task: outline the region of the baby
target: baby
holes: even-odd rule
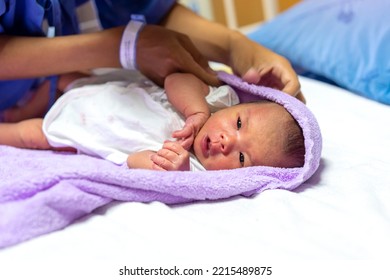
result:
[[[121,81],[72,89],[56,102],[44,119],[32,119],[14,125],[8,124],[8,131],[13,131],[10,142],[5,141],[4,137],[0,135],[0,143],[26,148],[65,149],[72,147],[80,152],[104,158],[118,164],[125,164],[130,168],[142,168],[158,170],[209,170],[228,169],[252,166],[298,167],[303,165],[305,151],[301,129],[284,107],[269,101],[239,104],[237,96],[231,87],[225,85],[218,88],[209,87],[193,75],[177,73],[167,77],[164,86],[165,90],[159,88],[144,78],[130,83]]]

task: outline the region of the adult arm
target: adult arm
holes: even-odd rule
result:
[[[197,15],[183,6],[176,4],[163,23],[164,26],[175,31],[187,34],[197,48],[208,60],[223,63],[232,67],[233,71],[248,81],[254,83],[273,87],[282,90],[291,95],[296,96],[300,91],[300,85],[296,74],[287,59],[252,41],[238,31],[235,31],[215,22],[209,21]]]
[[[166,77],[171,74],[179,72],[186,73],[190,73],[195,75],[206,83],[215,86],[221,84],[217,77],[215,72],[209,67],[207,59],[198,50],[187,35],[155,25],[146,25],[138,34],[136,49],[136,59],[137,69],[160,86],[162,86]]]
[[[121,26],[93,33],[54,37],[55,38],[13,36],[0,34],[0,60],[2,64],[0,75],[1,80],[28,78],[32,78],[79,71],[102,67],[121,67],[119,52],[125,27]],[[162,86],[165,78],[168,74],[176,72],[188,72],[197,75],[207,83],[215,85],[219,83],[215,73],[209,68],[206,60],[189,39],[187,35],[172,31],[156,25],[147,25],[139,31],[136,44],[136,62],[141,72],[158,84]]]
[[[0,72],[0,79],[4,80],[11,79],[31,78],[78,71],[102,67],[120,67],[119,56],[119,46],[124,27],[118,27],[94,33],[65,36],[51,38],[41,37],[27,37],[0,35],[0,59],[1,63]]]
[[[0,35],[0,60],[2,64],[0,71],[0,79],[6,80],[11,79],[30,78],[53,75],[105,67],[120,67],[119,52],[124,27],[117,27],[98,32],[50,38],[42,37],[27,37]],[[163,85],[165,77],[171,73],[178,72],[187,72],[195,74],[207,83],[215,85],[220,84],[215,74],[209,67],[207,61],[195,47],[186,35],[154,25],[147,25],[139,32],[136,47],[136,61],[142,73],[161,86]]]

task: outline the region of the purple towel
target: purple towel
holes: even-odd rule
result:
[[[133,201],[142,202],[159,201],[169,204],[181,203],[202,200],[216,200],[239,195],[248,196],[269,189],[284,189],[293,190],[313,175],[319,165],[322,145],[320,129],[314,116],[304,104],[282,92],[268,88],[246,84],[238,77],[221,72],[219,75],[221,80],[232,86],[238,91],[241,101],[252,99],[268,99],[281,104],[292,114],[303,129],[306,151],[304,167],[298,168],[251,167],[232,170],[193,172],[172,171],[168,172],[145,170],[133,170],[118,166],[104,160],[92,157],[61,152],[18,149],[0,145],[0,248],[10,246],[43,234],[51,232],[65,227],[77,219],[112,201]]]

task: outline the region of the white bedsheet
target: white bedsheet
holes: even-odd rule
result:
[[[235,263],[243,265],[272,265],[272,260],[296,261],[375,260],[390,259],[390,126],[390,107],[358,96],[347,91],[321,82],[301,77],[302,89],[307,99],[307,104],[318,118],[323,134],[323,158],[319,170],[310,180],[293,192],[278,190],[267,191],[252,198],[237,198],[211,203],[203,202],[171,207],[160,203],[114,203],[101,209],[63,230],[49,234],[4,250],[0,252],[0,279],[12,279],[24,271],[13,270],[22,263],[31,269],[30,275],[47,269],[46,262],[57,265],[55,269],[63,268],[62,274],[82,261],[104,263],[109,267],[107,272],[99,264],[95,269],[102,269],[115,280],[117,275],[117,269],[126,265],[131,267],[153,264],[157,267],[163,265],[194,264],[218,266]],[[81,273],[87,273],[85,266]]]

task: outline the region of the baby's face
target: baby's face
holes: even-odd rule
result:
[[[265,103],[249,103],[241,104],[221,110],[211,116],[196,136],[193,147],[195,155],[207,171],[208,170],[230,169],[251,166],[265,165],[268,166],[277,166],[282,159],[282,141],[283,133],[278,125],[281,119],[289,115],[282,106],[273,103],[267,102]]]

